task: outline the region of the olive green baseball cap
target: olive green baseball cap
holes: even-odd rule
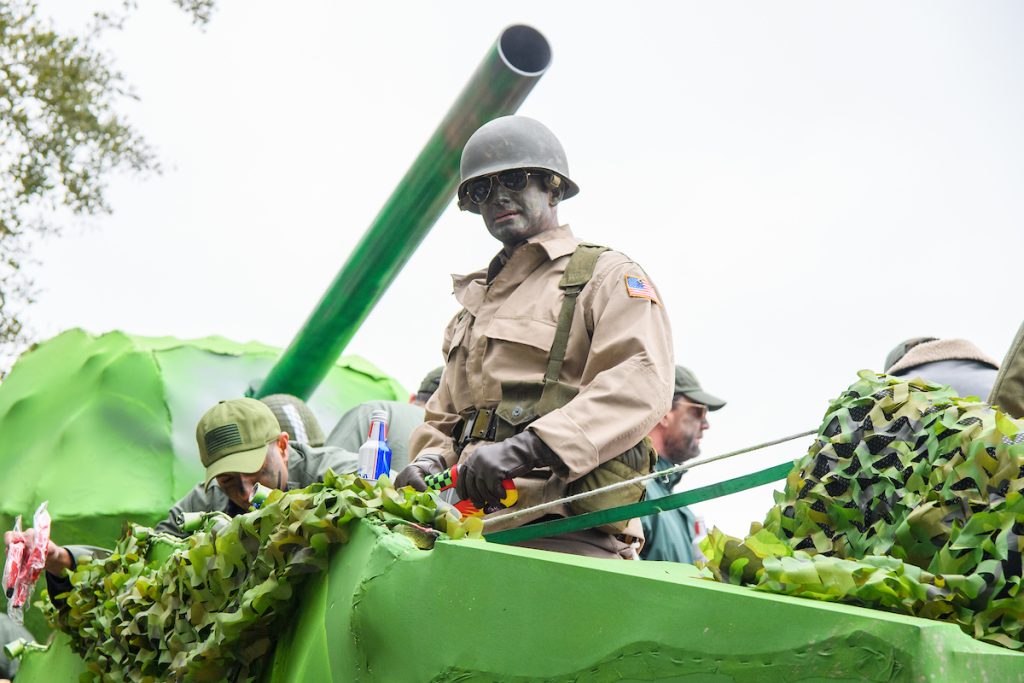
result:
[[[442,365],[430,371],[423,379],[417,393],[420,394],[432,394],[436,392],[439,387],[441,377],[444,369]]]
[[[212,480],[218,475],[232,472],[251,473],[260,470],[266,459],[267,445],[279,436],[282,431],[272,410],[262,402],[251,398],[239,398],[220,402],[204,414],[197,425],[196,435],[201,461],[206,468],[204,485],[208,488]]]
[[[725,401],[704,391],[693,372],[687,368],[677,365],[675,373],[674,395],[682,395],[692,402],[706,405],[709,411],[718,410],[726,405]]]

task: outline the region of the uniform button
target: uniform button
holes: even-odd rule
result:
[[[512,409],[511,413],[512,417],[519,417],[522,413],[523,412],[521,407],[520,406],[516,406]]]

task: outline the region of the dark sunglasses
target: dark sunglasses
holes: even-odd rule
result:
[[[694,403],[682,398],[677,397],[674,401],[674,405],[678,404],[687,407],[691,409],[691,414],[693,414],[695,418],[702,421],[706,419],[708,411],[707,405]]]
[[[478,205],[485,203],[492,194],[495,179],[504,187],[512,191],[519,192],[523,191],[527,186],[530,176],[544,176],[551,175],[547,172],[530,171],[523,169],[513,169],[473,179],[464,186],[463,196]]]

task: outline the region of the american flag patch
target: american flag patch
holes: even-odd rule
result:
[[[652,285],[644,278],[633,276],[625,276],[625,282],[627,293],[630,297],[641,298],[647,299],[655,303],[660,305],[660,301]]]

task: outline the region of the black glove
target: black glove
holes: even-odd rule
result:
[[[425,476],[442,472],[447,469],[447,465],[442,456],[435,454],[424,454],[408,464],[395,478],[394,485],[396,489],[405,486],[411,486],[418,491],[424,491],[428,488],[424,480]]]
[[[538,468],[560,464],[558,457],[536,434],[529,430],[499,442],[480,446],[459,466],[456,490],[461,499],[470,499],[476,507],[482,509],[489,503],[498,504],[506,495],[502,483],[503,479],[511,479]]]

